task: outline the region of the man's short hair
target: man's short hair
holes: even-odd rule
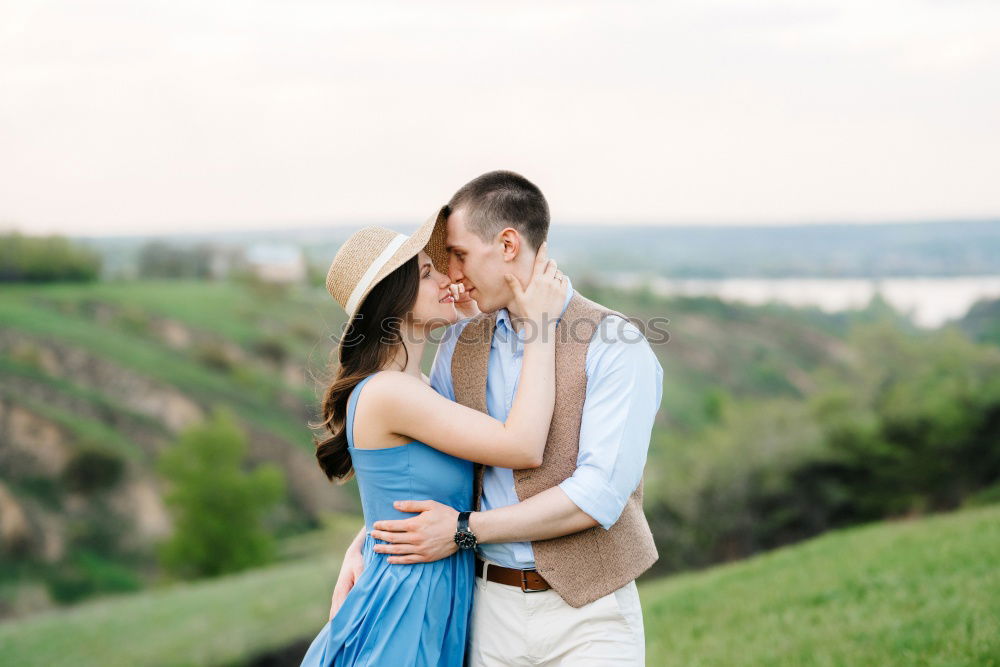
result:
[[[550,220],[547,202],[539,188],[519,174],[509,171],[499,170],[486,173],[472,180],[457,191],[448,204],[447,215],[461,207],[467,211],[469,229],[485,242],[491,242],[505,227],[512,227],[524,236],[533,249],[538,249],[546,239]]]

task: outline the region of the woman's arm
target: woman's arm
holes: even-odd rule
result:
[[[331,620],[342,605],[348,593],[353,587],[364,568],[364,563],[361,548],[366,532],[365,526],[363,526],[346,551],[342,562],[340,572],[332,596],[329,616]]]
[[[524,346],[524,358],[518,391],[506,422],[501,422],[479,411],[448,400],[414,377],[401,372],[388,371],[378,374],[366,388],[368,399],[382,415],[388,430],[411,437],[454,456],[481,463],[518,469],[540,466],[554,406],[554,346],[556,318],[565,300],[566,284],[556,277],[556,262],[547,258],[544,244],[537,254],[531,281],[525,290],[514,276],[509,276],[512,290],[520,308],[535,326]]]

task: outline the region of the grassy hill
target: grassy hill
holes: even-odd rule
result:
[[[280,535],[316,526],[321,513],[357,509],[353,487],[333,487],[316,467],[308,424],[313,418],[331,344],[329,334],[340,329],[337,308],[322,289],[276,291],[233,283],[167,281],[48,285],[6,285],[0,293],[0,513],[13,517],[0,539],[0,617],[46,606],[35,588],[22,597],[22,587],[46,581],[50,596],[68,602],[94,590],[111,590],[139,586],[155,572],[152,545],[170,531],[170,519],[162,502],[163,488],[153,465],[160,452],[186,428],[204,419],[215,406],[229,410],[247,434],[251,462],[276,462],[286,474],[290,496],[274,515],[270,528]],[[109,472],[107,488],[76,489],[69,481],[96,460]],[[56,583],[72,570],[72,587]]]
[[[109,283],[92,285],[6,286],[0,298],[0,320],[8,337],[32,339],[39,348],[47,343],[73,348],[178,390],[197,402],[230,404],[246,420],[301,447],[312,447],[300,419],[314,393],[307,381],[306,369],[322,370],[326,362],[325,337],[339,321],[333,303],[319,291],[296,291],[267,295],[232,283],[173,282]],[[4,352],[22,367],[35,365],[39,381],[51,375],[42,350],[32,357],[29,343],[18,349],[11,343]],[[90,387],[96,393],[106,393],[110,388]],[[299,378],[287,371],[287,364],[299,372]],[[289,399],[301,400],[294,410]]]
[[[87,555],[117,562],[131,538],[132,569],[149,566],[148,546],[168,532],[170,522],[162,503],[162,489],[151,464],[183,428],[202,420],[215,405],[229,410],[248,434],[251,460],[277,462],[287,474],[291,496],[272,526],[281,535],[316,526],[321,512],[357,509],[353,486],[332,487],[315,466],[307,423],[316,416],[316,401],[332,344],[329,337],[340,330],[344,316],[321,287],[276,291],[232,282],[140,281],[84,284],[6,285],[0,294],[0,510],[22,518],[0,552],[0,616],[27,612],[10,588],[37,577],[48,578],[85,542],[101,545],[106,553]],[[644,321],[668,316],[670,340],[653,345],[665,368],[664,406],[656,424],[658,433],[694,430],[711,417],[713,402],[721,390],[737,396],[801,396],[810,390],[808,374],[820,366],[837,365],[848,352],[840,339],[843,327],[839,317],[808,311],[727,305],[712,299],[659,299],[651,295],[599,290],[581,278],[581,291]],[[116,486],[82,495],[67,490],[67,473],[92,460],[96,451],[101,461],[118,461],[123,472]],[[61,599],[81,598],[87,592],[79,587]],[[133,576],[119,571],[118,583]],[[14,568],[11,554],[23,555]],[[429,371],[431,349],[423,362]],[[83,526],[83,537],[71,525]]]
[[[1000,506],[994,505],[920,519],[874,524],[836,532],[744,561],[641,583],[649,665],[998,665],[1000,657]],[[304,559],[216,580],[90,602],[73,609],[0,624],[0,663],[23,665],[199,665],[242,664],[256,655],[311,638],[323,625],[338,564],[334,557]],[[340,540],[330,540],[332,554],[340,553]]]
[[[701,572],[679,574],[642,587],[647,631],[648,665],[1000,665],[1000,506],[995,505],[921,519],[874,524],[831,532],[807,542]]]

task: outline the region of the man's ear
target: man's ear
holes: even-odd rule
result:
[[[511,226],[501,231],[499,236],[500,240],[503,245],[503,257],[505,261],[514,261],[525,247],[519,232]]]

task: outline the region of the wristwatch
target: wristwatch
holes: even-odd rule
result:
[[[477,545],[477,539],[473,532],[470,530],[468,521],[471,511],[464,511],[459,513],[457,525],[457,530],[454,537],[454,541],[458,545],[459,549],[474,549]]]

